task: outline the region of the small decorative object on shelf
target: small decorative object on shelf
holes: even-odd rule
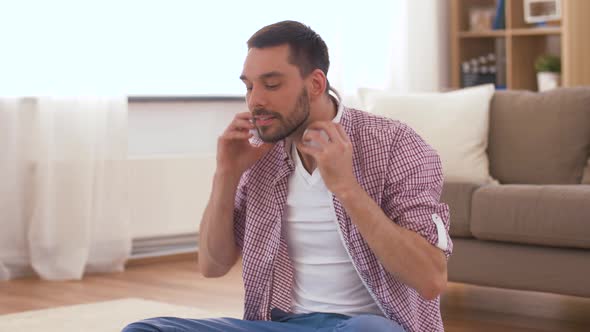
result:
[[[469,29],[472,31],[488,31],[492,30],[496,11],[495,7],[473,7],[469,9]]]
[[[545,22],[552,21],[561,20],[561,0],[524,0],[524,18],[527,23],[535,23],[543,26]]]
[[[545,91],[553,89],[559,87],[561,83],[561,62],[559,57],[551,55],[542,55],[537,58],[535,62],[535,68],[537,75],[538,91]]]
[[[467,87],[490,83],[496,83],[496,75],[497,71],[496,64],[496,55],[490,52],[489,54],[470,59],[462,63],[462,78],[463,86]]]

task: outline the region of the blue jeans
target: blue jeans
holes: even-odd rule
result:
[[[363,315],[352,317],[338,314],[324,313],[293,314],[274,309],[271,314],[271,321],[250,321],[232,318],[194,319],[186,319],[171,317],[152,318],[133,323],[124,328],[122,332],[347,332],[360,331],[383,332],[404,332],[403,328],[396,323],[384,317],[373,315]]]

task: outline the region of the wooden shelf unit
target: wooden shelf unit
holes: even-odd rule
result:
[[[465,61],[489,53],[496,53],[499,47],[503,48],[505,57],[504,72],[498,73],[498,77],[504,76],[507,89],[537,90],[536,75],[534,64],[535,59],[541,54],[550,54],[560,56],[562,64],[562,86],[571,86],[590,85],[590,0],[562,0],[562,17],[560,22],[548,22],[547,26],[541,27],[525,23],[524,18],[524,0],[505,0],[505,29],[484,31],[469,31],[469,8],[484,7],[496,7],[496,0],[450,0],[451,46],[451,75],[453,88],[462,88],[461,77],[461,64]]]
[[[495,37],[505,37],[507,34],[506,30],[493,30],[491,31],[460,31],[457,35],[461,38],[476,38]]]

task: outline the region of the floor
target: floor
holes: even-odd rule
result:
[[[34,278],[0,282],[0,314],[19,312],[29,310],[130,297],[137,297],[225,312],[228,316],[241,317],[243,299],[240,266],[234,267],[230,273],[222,278],[214,279],[205,279],[199,273],[195,258],[184,256],[176,259],[158,260],[152,261],[146,260],[130,264],[125,272],[100,275],[89,275],[82,281],[52,282],[39,280]],[[559,296],[539,293],[523,296],[522,292],[501,290],[451,283],[442,298],[442,311],[446,331],[453,332],[479,331],[483,332],[494,331],[517,332],[558,331],[562,332],[577,331],[590,331],[590,299],[567,297],[563,299]],[[513,314],[511,307],[517,307],[516,311],[524,306],[530,309],[520,310],[526,314]],[[567,314],[562,308],[568,308]]]

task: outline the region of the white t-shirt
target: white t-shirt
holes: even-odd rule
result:
[[[282,229],[284,230],[294,270],[294,284],[292,309],[294,313],[323,312],[338,313],[352,316],[362,314],[384,315],[360,278],[343,243],[332,200],[332,194],[326,187],[317,168],[311,175],[305,169],[295,147],[292,145],[292,154],[295,165],[295,171],[289,180],[287,202],[287,212]],[[338,114],[334,121],[338,121],[341,114],[340,108]]]

